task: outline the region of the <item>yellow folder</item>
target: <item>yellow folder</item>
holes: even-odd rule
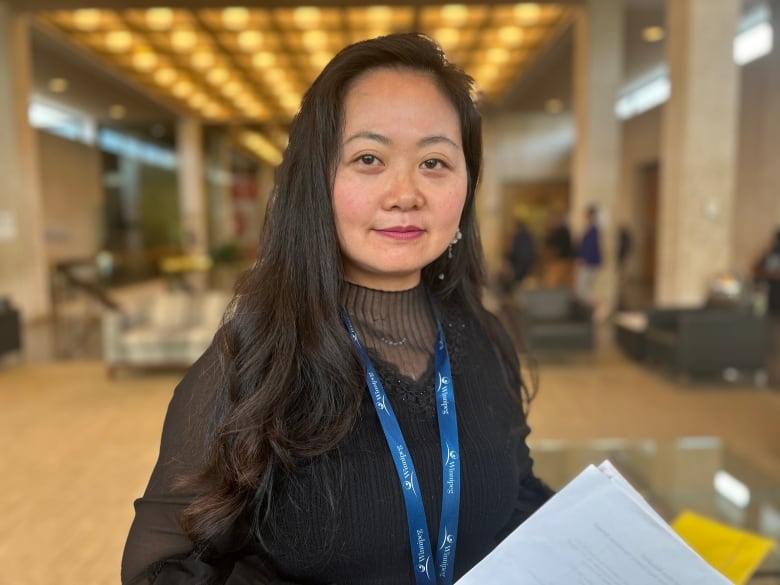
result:
[[[774,541],[749,532],[743,531],[699,515],[686,509],[675,519],[671,526],[686,543],[715,568],[736,585],[744,585],[760,565],[768,553],[775,545]]]

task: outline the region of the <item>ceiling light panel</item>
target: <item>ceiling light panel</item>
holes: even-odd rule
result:
[[[368,7],[357,7],[349,10],[346,15],[348,27],[354,30],[368,30],[380,27],[394,31],[411,30],[415,19],[415,10],[410,7],[391,7],[380,5]]]
[[[338,6],[263,8],[237,6],[217,9],[152,8],[148,9],[51,11],[38,14],[40,23],[60,30],[71,43],[122,70],[133,82],[142,84],[182,110],[213,121],[242,120],[287,125],[304,92],[329,59],[348,44],[378,35],[416,30],[424,31],[439,40],[449,59],[466,69],[478,81],[484,100],[499,99],[569,11],[552,4],[456,3],[426,6]]]

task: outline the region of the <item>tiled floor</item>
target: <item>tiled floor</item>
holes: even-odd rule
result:
[[[3,446],[0,470],[0,583],[12,585],[112,585],[117,583],[122,546],[132,517],[132,500],[141,493],[155,459],[164,412],[178,375],[127,374],[110,381],[98,360],[47,361],[43,349],[31,358],[5,360],[0,366],[0,442]],[[547,439],[582,440],[597,438],[668,438],[699,435],[716,435],[780,480],[780,390],[735,386],[678,386],[670,380],[629,361],[606,348],[595,355],[542,362],[539,366],[540,388],[531,410],[532,442]],[[45,344],[46,335],[39,330],[27,340]]]

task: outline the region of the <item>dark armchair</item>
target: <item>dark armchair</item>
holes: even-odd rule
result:
[[[514,295],[514,303],[518,318],[519,336],[532,352],[569,351],[588,351],[594,348],[594,328],[591,307],[578,301],[571,290],[564,288],[543,288],[541,289],[518,289]]]
[[[760,382],[766,375],[766,368],[769,350],[769,323],[766,316],[756,314],[747,307],[731,308],[684,308],[652,309],[647,312],[647,326],[645,342],[646,358],[648,362],[670,368],[674,373],[692,378],[711,377],[728,377],[736,373],[750,373]]]
[[[21,321],[19,313],[12,305],[10,301],[4,298],[0,298],[0,357],[3,353],[21,351]]]

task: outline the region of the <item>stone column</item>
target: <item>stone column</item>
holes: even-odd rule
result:
[[[573,104],[576,134],[572,173],[572,193],[570,211],[570,223],[576,245],[584,232],[584,213],[589,204],[599,207],[600,240],[603,262],[595,286],[594,297],[595,305],[606,311],[615,305],[617,288],[616,235],[615,221],[620,177],[620,123],[615,114],[614,107],[623,77],[624,59],[624,9],[622,0],[588,0],[580,9],[575,25]]]
[[[235,238],[235,224],[233,216],[233,207],[230,190],[231,180],[231,149],[229,137],[223,133],[212,137],[208,144],[209,159],[207,164],[208,170],[209,230],[212,245],[222,245],[232,242]]]
[[[667,4],[667,59],[670,73],[671,97],[664,107],[662,124],[661,189],[659,201],[659,244],[655,300],[659,305],[700,304],[705,297],[708,283],[715,274],[732,266],[732,216],[734,204],[737,144],[738,106],[738,70],[731,54],[741,8],[741,0],[676,0]]]
[[[7,296],[20,310],[25,321],[49,316],[51,309],[49,277],[45,247],[43,206],[38,167],[38,150],[36,136],[28,121],[28,107],[32,71],[28,16],[16,13],[7,3],[0,0],[0,130],[0,227],[0,296]]]
[[[483,123],[483,164],[481,181],[478,187],[476,202],[476,211],[481,239],[486,261],[488,274],[491,278],[495,276],[500,265],[502,253],[503,221],[504,204],[502,200],[501,181],[501,170],[498,164],[498,139],[494,119],[485,117]]]
[[[761,161],[759,193],[759,198],[753,202],[755,207],[764,210],[763,219],[764,225],[753,225],[754,229],[760,230],[761,237],[767,245],[773,231],[780,228],[780,163],[780,103],[780,0],[770,0],[771,22],[773,30],[773,51],[765,57],[768,61],[766,83],[766,96],[764,100],[762,150],[759,156]]]
[[[186,252],[190,254],[204,254],[208,252],[209,242],[207,210],[205,194],[205,180],[202,125],[199,120],[192,118],[183,118],[178,121],[177,134],[179,200],[182,227],[183,243]]]

